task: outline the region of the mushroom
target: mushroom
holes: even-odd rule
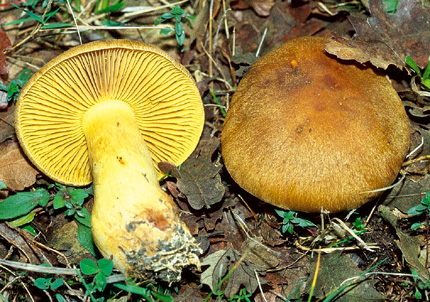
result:
[[[350,61],[342,61],[326,53],[324,49],[327,39],[315,37],[302,37],[290,41],[256,61],[240,82],[227,114],[222,134],[222,153],[225,165],[233,180],[244,189],[263,201],[284,209],[308,212],[319,212],[322,208],[334,212],[357,208],[378,196],[377,190],[390,185],[397,177],[409,147],[410,138],[408,118],[399,96],[383,75],[369,66]]]
[[[199,266],[199,246],[179,217],[179,211],[172,198],[159,187],[158,179],[162,174],[154,164],[164,160],[179,165],[190,155],[197,144],[204,124],[203,104],[193,78],[185,68],[160,49],[139,42],[124,40],[95,41],[64,52],[42,68],[32,77],[21,91],[16,108],[16,133],[22,147],[28,157],[39,170],[54,180],[67,185],[82,186],[93,182],[95,196],[91,220],[91,229],[95,244],[105,258],[113,260],[115,267],[130,277],[145,279],[153,277],[170,282],[180,280],[182,268],[189,265]]]

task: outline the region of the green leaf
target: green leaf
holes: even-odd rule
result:
[[[170,13],[164,13],[155,20],[154,25],[158,25],[164,22],[173,18],[175,18],[173,17],[175,16]]]
[[[22,70],[18,77],[19,80],[22,81],[22,85],[23,85],[29,80],[31,76],[31,73],[30,69],[27,68]]]
[[[39,204],[44,204],[46,205],[49,200],[49,193],[44,189],[40,188],[36,190],[31,192],[20,192],[14,195],[3,200],[0,204],[0,220],[12,219],[18,217],[28,214],[32,210]]]
[[[151,294],[157,299],[164,302],[173,302],[174,300],[172,296],[163,294],[155,291],[151,291]]]
[[[166,28],[164,28],[160,30],[160,34],[167,35],[172,33],[176,31],[172,28],[168,27]]]
[[[59,288],[59,287],[63,285],[64,282],[62,278],[58,278],[60,279],[57,279],[50,284],[50,288],[51,290],[55,290]]]
[[[90,228],[79,223],[78,224],[78,233],[77,231],[78,236],[78,240],[81,245],[86,249],[94,256],[96,256],[96,252],[94,243],[92,237]]]
[[[12,226],[17,227],[19,227],[27,224],[33,221],[35,214],[35,212],[33,211],[29,213],[28,214],[18,218],[14,220],[9,222]]]
[[[57,293],[56,292],[55,296],[58,302],[67,302],[67,301],[61,294]]]
[[[116,12],[120,10],[126,3],[127,2],[119,2],[119,3],[112,5],[102,9],[96,11],[95,14],[99,14],[107,12]]]
[[[98,272],[94,278],[94,289],[100,291],[98,292],[103,292],[106,287],[107,284],[106,277],[102,272]]]
[[[180,45],[178,46],[183,46],[183,45],[185,41],[185,33],[183,30],[179,35],[176,31],[176,37],[177,43]]]
[[[176,7],[175,5],[171,11],[171,14],[175,15],[179,15],[182,16],[182,15],[185,11],[183,9],[176,5]]]
[[[407,213],[409,215],[414,215],[412,216],[420,215],[425,211],[427,207],[422,204],[420,204],[418,205],[413,207],[408,210]]]
[[[64,207],[65,207],[66,200],[64,199],[64,195],[63,191],[58,191],[55,196],[53,200],[53,207],[55,210],[60,209]]]
[[[75,24],[73,23],[53,23],[51,24],[44,24],[42,27],[42,29],[52,29],[68,27],[75,26]]]
[[[98,265],[102,273],[106,276],[110,276],[112,273],[113,267],[113,263],[111,260],[103,259],[99,259],[98,261]]]
[[[79,202],[80,205],[82,205],[85,198],[87,198],[89,195],[85,190],[81,189],[77,189],[71,188],[74,190],[68,190],[71,197],[71,201]]]
[[[430,57],[429,55],[428,63],[424,71],[423,75],[423,79],[428,79],[430,76]]]
[[[13,21],[9,22],[5,24],[1,25],[3,27],[11,25],[19,24],[35,20],[32,18],[22,18],[24,19],[20,19]]]
[[[28,10],[22,10],[26,13],[32,18],[43,24],[45,23],[43,19],[39,16],[32,12]]]
[[[75,219],[80,223],[89,228],[91,227],[91,215],[86,208],[83,208],[76,213],[75,214]],[[79,211],[79,215],[78,213]]]
[[[27,231],[35,236],[37,235],[37,233],[31,225],[23,225],[25,226],[21,227],[22,230],[26,230]]]
[[[99,272],[100,270],[96,263],[93,260],[89,259],[85,259],[80,262],[80,269],[83,274],[88,275],[93,275]]]
[[[52,278],[38,278],[34,281],[34,285],[38,288],[44,290],[49,289],[50,282]]]
[[[114,286],[122,290],[132,293],[137,294],[142,296],[149,301],[153,302],[153,300],[150,295],[150,290],[140,287],[131,285],[127,285],[120,283],[115,283]]]
[[[426,89],[430,90],[430,79],[424,79],[426,80],[422,80],[421,83],[425,88],[426,86]]]
[[[0,189],[7,189],[7,185],[2,181],[0,181]]]
[[[416,63],[410,56],[406,56],[405,61],[405,62],[408,66],[414,70],[417,75],[421,76],[421,72],[420,69]]]
[[[422,295],[420,291],[417,289],[416,290],[414,295],[415,297],[415,299],[420,300],[422,299]]]
[[[398,0],[382,0],[383,4],[385,4],[386,8],[386,12],[390,14],[394,14],[396,12],[398,4]]]
[[[422,223],[413,223],[410,228],[412,230],[416,230],[420,228],[422,228],[420,227],[424,224]]]

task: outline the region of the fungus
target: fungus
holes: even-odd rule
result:
[[[162,174],[154,164],[164,160],[179,165],[190,155],[197,144],[203,127],[204,117],[202,102],[194,80],[185,68],[159,49],[139,42],[123,40],[111,40],[88,43],[68,50],[48,63],[33,76],[21,91],[16,108],[16,132],[22,147],[28,157],[39,170],[54,180],[67,185],[82,186],[93,182],[95,196],[91,220],[92,234],[96,245],[104,257],[113,260],[115,267],[130,277],[141,278],[156,278],[170,282],[179,280],[182,268],[189,265],[199,266],[198,255],[200,248],[179,216],[178,209],[170,196],[161,189],[157,180]]]
[[[409,122],[404,108],[398,95],[384,76],[368,66],[349,61],[341,61],[325,52],[326,38],[303,37],[290,41],[256,61],[240,82],[227,114],[222,135],[222,153],[227,170],[238,185],[260,199],[281,208],[306,212],[318,212],[323,208],[332,212],[354,209],[375,198],[379,193],[373,191],[390,185],[397,176],[409,147]]]

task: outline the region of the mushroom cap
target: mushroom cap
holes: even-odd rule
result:
[[[341,61],[327,54],[324,50],[327,39],[314,37],[303,37],[290,41],[256,61],[240,82],[227,114],[222,135],[222,153],[225,165],[233,179],[244,189],[260,199],[281,208],[306,212],[319,212],[322,208],[334,212],[357,208],[380,194],[372,191],[388,186],[395,180],[408,150],[410,139],[408,118],[399,97],[385,77],[373,69],[350,61]]]
[[[132,107],[137,124],[147,145],[154,163],[166,161],[179,165],[191,154],[198,142],[204,123],[204,112],[199,92],[191,75],[184,67],[160,49],[140,42],[125,40],[108,40],[93,42],[75,47],[56,57],[37,72],[27,83],[21,91],[16,107],[15,122],[17,136],[25,153],[38,169],[51,178],[61,183],[78,186],[88,184],[92,181],[91,170],[86,142],[82,127],[83,115],[90,107],[100,102],[112,100],[124,101]],[[161,174],[156,165],[157,173]]]

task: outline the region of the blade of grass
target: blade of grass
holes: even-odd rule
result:
[[[312,300],[313,294],[315,288],[318,275],[319,271],[321,256],[321,247],[319,247],[318,251],[318,255],[316,267],[315,271],[314,276],[311,287],[309,294],[308,301],[309,302]]]
[[[220,107],[220,111],[224,118],[225,116],[226,118],[226,113],[224,109],[217,98],[213,90],[210,88],[209,90],[214,100],[217,104],[218,105],[220,106],[219,109]]]

